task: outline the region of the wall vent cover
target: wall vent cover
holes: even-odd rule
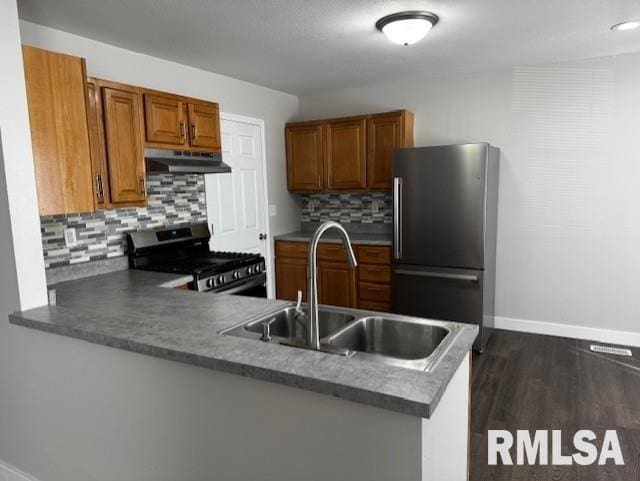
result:
[[[609,345],[592,344],[589,349],[593,352],[623,356],[632,356],[632,353],[630,349],[622,348]]]

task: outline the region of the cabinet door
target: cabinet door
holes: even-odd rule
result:
[[[303,291],[303,301],[307,299],[306,291],[307,287],[307,263],[305,259],[295,258],[280,257],[276,259],[276,295],[277,299],[296,301],[298,289]]]
[[[144,99],[145,121],[146,141],[152,143],[176,145],[184,145],[186,142],[186,121],[184,117],[184,105],[179,97],[144,93]]]
[[[321,261],[318,266],[318,277],[319,303],[343,307],[356,307],[357,303],[356,298],[356,280],[355,269],[350,268],[348,264],[344,263]]]
[[[136,205],[144,203],[146,197],[145,188],[145,170],[141,128],[142,124],[141,117],[140,92],[136,89],[123,86],[120,88],[105,87],[102,89],[106,143],[112,204]]]
[[[410,112],[399,111],[370,116],[367,122],[368,130],[367,136],[368,140],[367,161],[367,187],[372,190],[391,190],[392,164],[393,150],[400,148],[413,146],[413,116]]]
[[[33,154],[40,216],[94,211],[94,197],[87,117],[86,92],[86,71],[83,59],[31,47],[23,46],[23,55]]]
[[[358,190],[366,188],[366,117],[329,121],[326,127],[326,186],[328,190]]]
[[[104,126],[102,112],[102,108],[101,91],[95,79],[87,79],[88,118],[89,138],[94,185],[94,201],[96,210],[110,208],[110,193],[109,189],[107,161],[104,143]]]
[[[312,124],[288,125],[285,130],[286,140],[288,186],[289,191],[298,191],[309,192],[323,190],[323,160],[324,156],[323,133],[323,126],[321,122]]]
[[[220,126],[219,111],[218,105],[214,103],[188,103],[188,113],[190,128],[190,146],[221,152]]]

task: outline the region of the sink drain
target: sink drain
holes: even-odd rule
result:
[[[610,345],[591,344],[589,349],[593,352],[616,355],[621,356],[632,356],[632,353],[630,349],[617,347]]]

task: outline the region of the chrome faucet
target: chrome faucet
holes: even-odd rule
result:
[[[307,343],[308,347],[318,350],[320,346],[319,338],[317,276],[317,247],[321,237],[328,229],[336,229],[341,238],[346,251],[349,264],[354,269],[357,265],[357,261],[351,245],[349,237],[346,231],[339,223],[332,221],[327,221],[318,227],[313,236],[309,245],[308,270],[308,277],[309,315],[307,333]]]

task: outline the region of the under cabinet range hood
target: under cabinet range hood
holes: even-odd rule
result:
[[[227,173],[231,172],[231,167],[223,162],[221,153],[205,152],[151,148],[146,148],[144,152],[148,172],[189,173]]]

